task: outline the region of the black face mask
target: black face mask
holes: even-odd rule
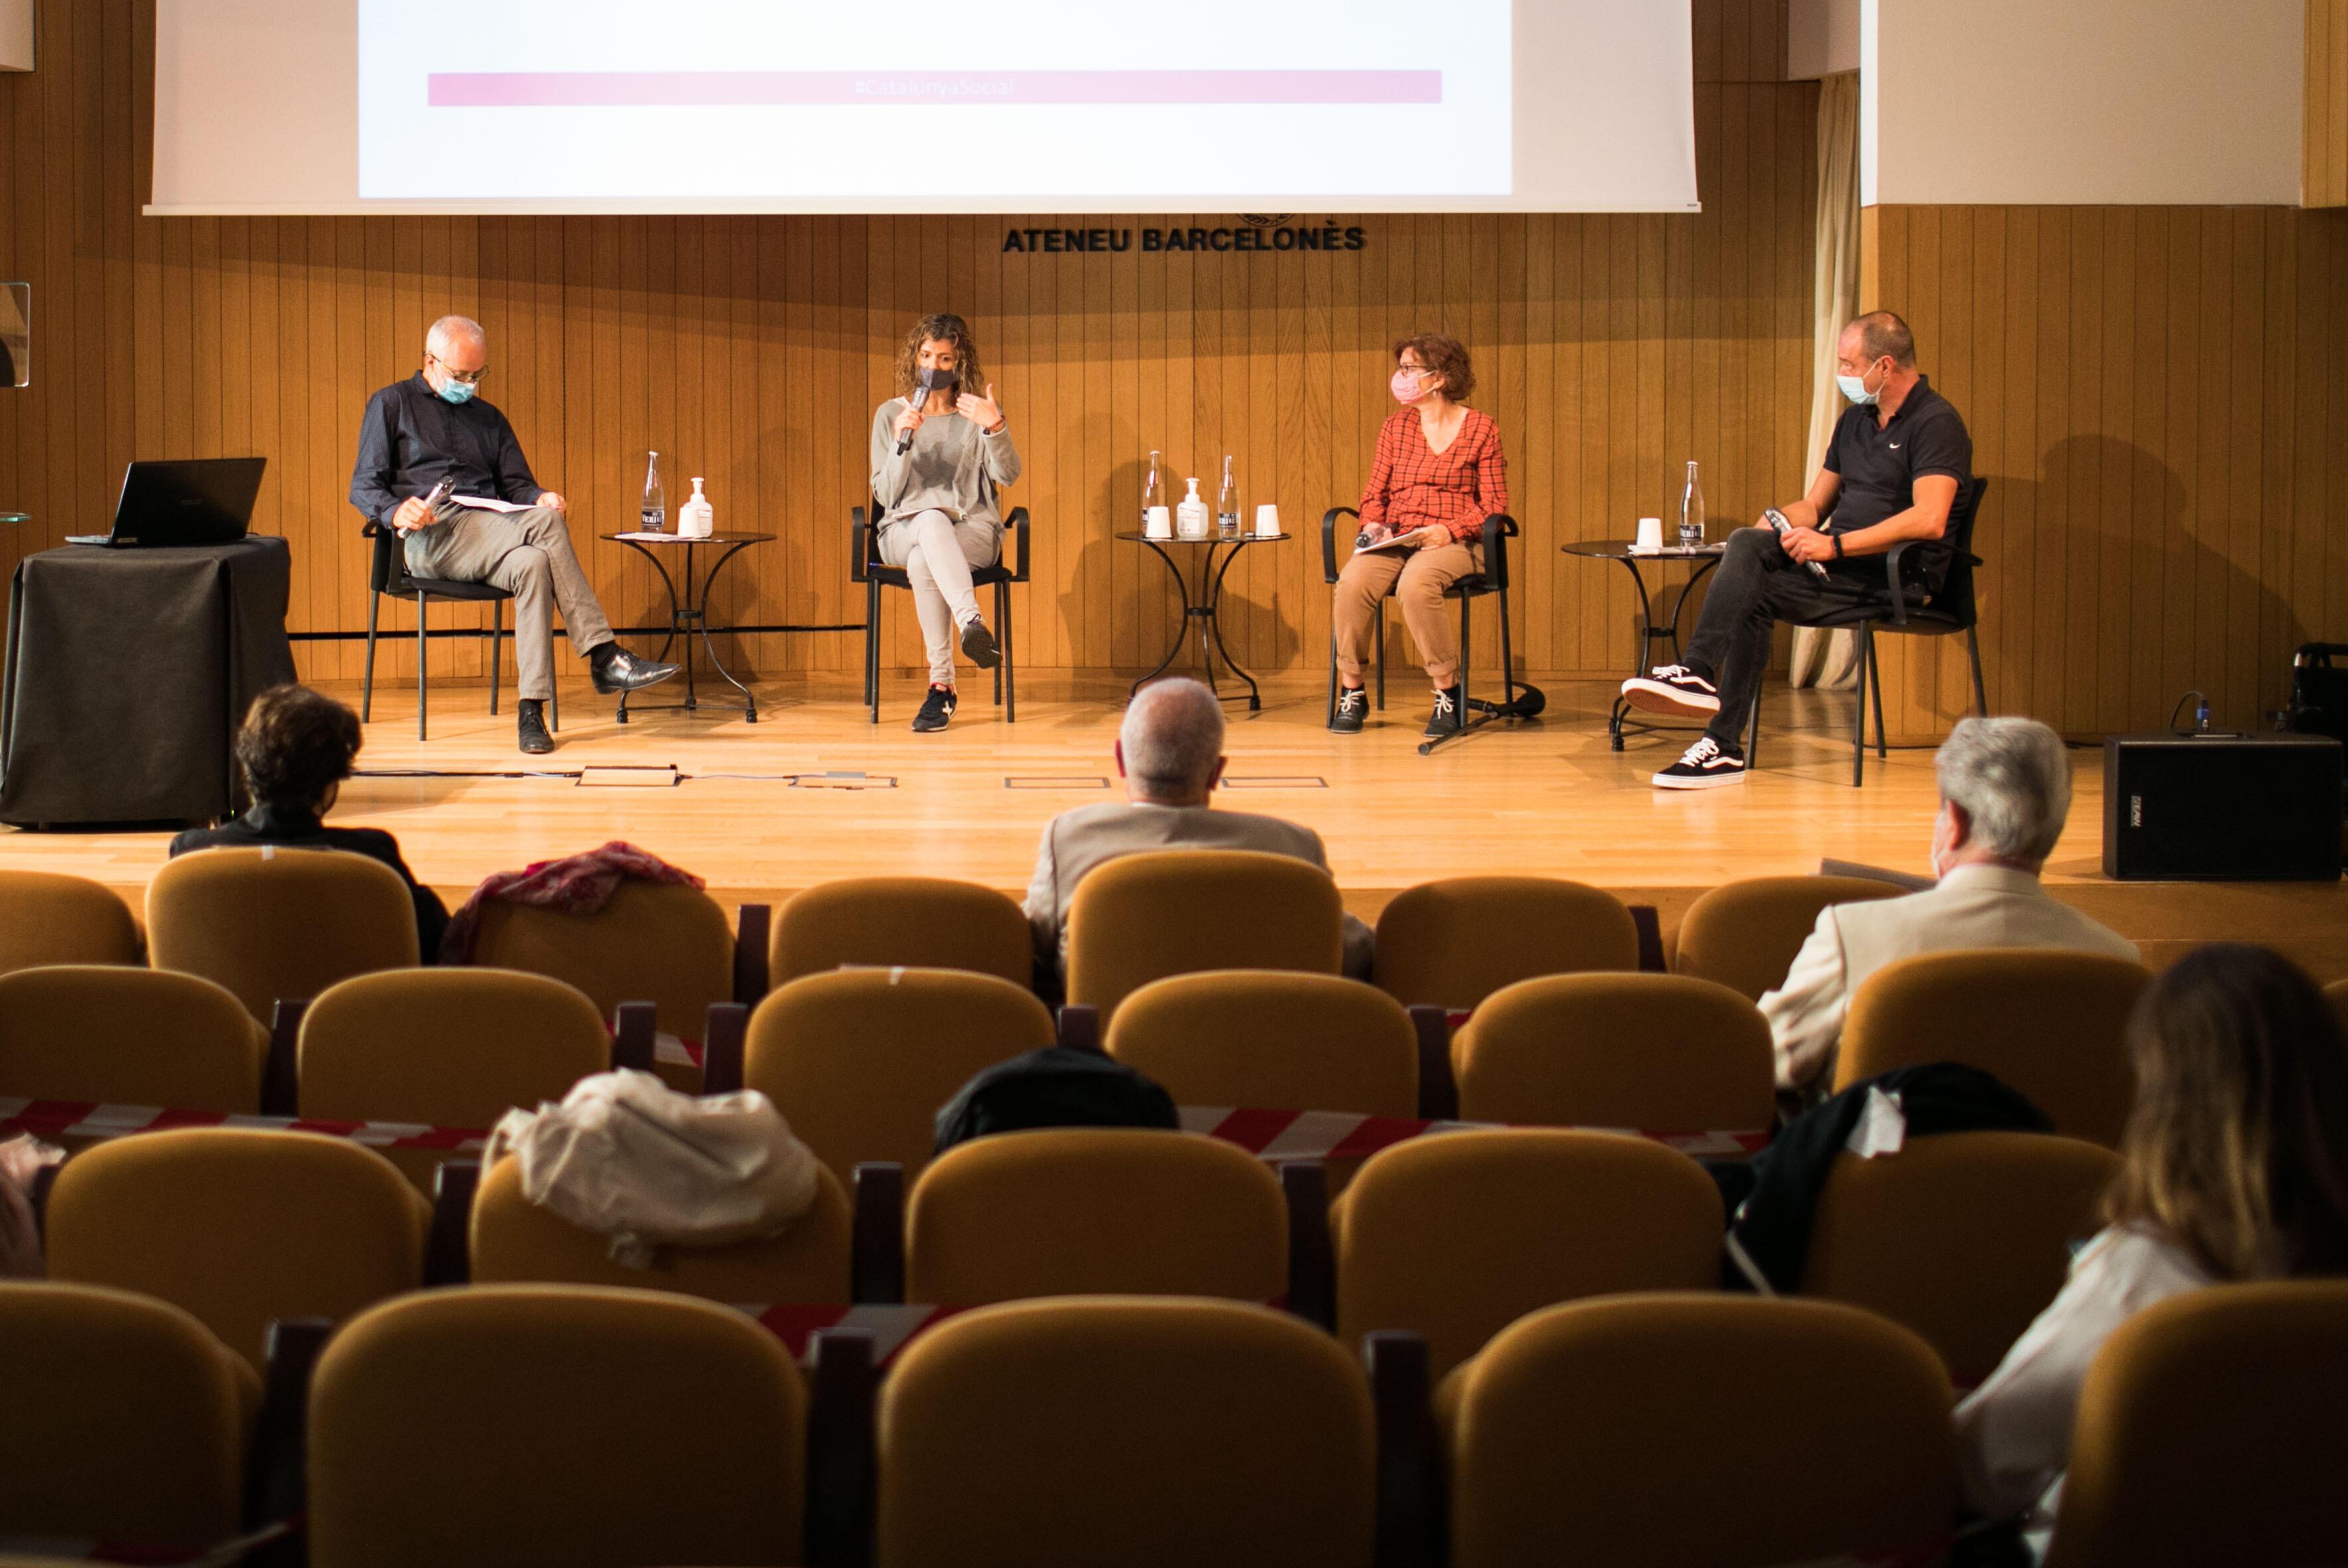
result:
[[[923,367],[917,371],[915,389],[917,396],[925,397],[930,392],[937,390],[953,391],[958,384],[958,374],[953,370],[935,367]]]

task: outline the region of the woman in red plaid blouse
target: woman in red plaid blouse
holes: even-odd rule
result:
[[[1380,427],[1372,473],[1359,504],[1363,533],[1334,589],[1333,620],[1340,690],[1329,728],[1343,734],[1361,732],[1369,705],[1363,686],[1365,662],[1375,655],[1372,629],[1377,604],[1393,591],[1435,688],[1426,736],[1443,737],[1460,728],[1457,623],[1441,596],[1460,577],[1481,570],[1481,531],[1486,518],[1508,509],[1506,462],[1497,425],[1490,416],[1463,403],[1475,384],[1468,355],[1456,339],[1430,333],[1398,342],[1391,391],[1401,406]]]

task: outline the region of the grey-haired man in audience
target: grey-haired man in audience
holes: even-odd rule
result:
[[[1959,722],[1934,758],[1941,804],[1935,821],[1931,857],[1938,886],[1904,897],[1830,907],[1822,913],[1781,986],[1762,998],[1759,1005],[1774,1033],[1779,1089],[1797,1091],[1828,1081],[1850,997],[1872,972],[1898,959],[1937,950],[2022,948],[2065,949],[2138,958],[2135,945],[2049,896],[2039,876],[2063,829],[2071,799],[2071,764],[2063,742],[2051,728],[2031,718],[1967,718]]]
[[[1218,698],[1197,680],[1179,678],[1153,682],[1136,695],[1125,714],[1115,753],[1128,801],[1079,807],[1058,815],[1045,829],[1025,903],[1042,976],[1056,976],[1065,969],[1067,913],[1077,884],[1093,868],[1122,855],[1172,848],[1256,851],[1285,856],[1327,869],[1322,840],[1312,829],[1265,815],[1213,809],[1210,797],[1224,768],[1225,720]],[[1350,913],[1344,917],[1344,971],[1366,979],[1370,968],[1372,932]]]

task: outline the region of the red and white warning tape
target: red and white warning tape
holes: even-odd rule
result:
[[[26,1132],[41,1137],[98,1140],[163,1129],[219,1127],[310,1132],[345,1138],[374,1148],[439,1150],[454,1154],[479,1154],[486,1143],[487,1131],[388,1122],[349,1122],[263,1116],[77,1102],[42,1101],[0,1097],[0,1137]]]
[[[817,1330],[838,1327],[866,1330],[874,1337],[874,1366],[885,1368],[911,1339],[966,1308],[919,1304],[837,1306],[828,1305],[776,1304],[743,1307],[743,1310],[783,1341],[792,1357],[804,1362],[809,1358]]]

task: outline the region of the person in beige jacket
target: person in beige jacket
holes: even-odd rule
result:
[[[1146,685],[1127,708],[1114,754],[1128,799],[1064,811],[1045,826],[1025,907],[1034,937],[1040,978],[1065,972],[1067,919],[1076,887],[1091,869],[1121,855],[1165,849],[1248,850],[1284,856],[1328,869],[1322,840],[1313,830],[1272,815],[1213,809],[1211,794],[1224,769],[1225,722],[1220,702],[1198,681],[1177,677]],[[1374,934],[1350,913],[1344,917],[1344,973],[1368,978]]]
[[[1785,982],[1759,1000],[1774,1036],[1778,1087],[1795,1092],[1828,1081],[1850,998],[1871,973],[1897,960],[1930,951],[2024,948],[2083,951],[2137,959],[2136,945],[2047,895],[2039,872],[2064,828],[2071,796],[2071,764],[2060,736],[2034,719],[1968,717],[1959,722],[1934,757],[1941,804],[1935,821],[1931,861],[1939,885],[1905,897],[1827,907],[1791,966]]]

